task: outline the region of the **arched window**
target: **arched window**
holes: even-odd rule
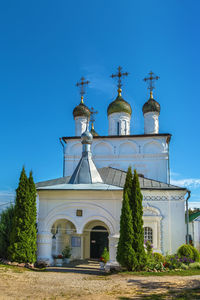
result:
[[[144,240],[149,241],[152,245],[153,241],[153,232],[152,228],[148,227],[144,227]]]

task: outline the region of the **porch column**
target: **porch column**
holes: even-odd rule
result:
[[[51,265],[53,261],[52,254],[51,255],[52,247],[52,234],[49,232],[42,232],[37,234],[37,261],[46,263],[49,265]]]
[[[109,253],[110,259],[109,261],[110,263],[114,262],[115,264],[116,260],[117,248],[119,238],[118,235],[109,235],[108,240],[109,238]]]

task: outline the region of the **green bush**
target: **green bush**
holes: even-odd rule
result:
[[[109,252],[106,247],[105,247],[101,256],[101,260],[105,263],[107,263],[109,260]]]
[[[165,259],[164,258],[162,254],[155,252],[153,254],[154,259],[158,262],[164,262]]]
[[[184,270],[188,270],[189,268],[189,266],[185,264],[181,264],[180,268]]]
[[[66,258],[70,258],[71,256],[71,249],[69,245],[67,245],[62,252],[63,257]]]
[[[193,259],[195,262],[199,262],[200,260],[200,254],[198,250],[193,246],[192,245],[188,245],[192,251],[193,253]]]
[[[188,245],[184,245],[186,244],[183,245],[178,248],[178,249],[177,253],[179,257],[186,257],[190,259],[194,260],[194,254],[192,248],[191,250],[192,246]]]
[[[177,269],[181,267],[182,263],[183,263],[178,256],[179,255],[166,255],[164,264],[163,264],[165,268],[173,269]]]
[[[189,264],[189,268],[194,269],[200,269],[200,263],[198,262],[193,263]]]
[[[144,268],[148,271],[162,271],[164,268],[163,263],[161,261],[157,261],[155,257],[153,255],[151,256],[147,256],[147,262],[145,267],[147,268]]]

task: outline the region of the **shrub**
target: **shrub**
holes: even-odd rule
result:
[[[198,250],[193,246],[192,245],[188,245],[192,251],[193,253],[193,258],[195,262],[199,262],[200,258],[200,254]]]
[[[181,269],[185,270],[189,269],[189,266],[185,264],[182,263],[180,267]]]
[[[164,258],[162,254],[155,252],[153,254],[154,259],[158,262],[164,262]]]
[[[200,263],[198,262],[193,262],[195,263],[190,263],[189,266],[189,268],[194,269],[200,269]]]
[[[193,260],[194,258],[193,250],[191,248],[193,247],[189,245],[185,245],[185,244],[181,246],[178,249],[177,253],[180,258],[185,257],[186,257]]]
[[[147,269],[149,271],[160,271],[164,269],[163,263],[161,261],[157,261],[155,257],[153,255],[151,256],[147,256],[146,270]]]
[[[107,263],[109,260],[109,252],[106,247],[105,247],[102,254],[100,259],[102,260],[100,261],[104,261],[102,262]]]
[[[67,245],[62,252],[63,257],[66,258],[70,258],[71,256],[71,249],[69,245]]]
[[[150,241],[146,240],[144,242],[145,249],[147,253],[148,256],[151,256],[152,254],[152,250],[153,246]]]
[[[171,269],[175,269],[180,268],[182,263],[184,262],[180,261],[179,257],[176,255],[167,255],[165,258],[164,267]]]

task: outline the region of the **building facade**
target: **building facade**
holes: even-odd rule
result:
[[[81,103],[74,109],[73,114],[75,122],[75,136],[61,138],[64,145],[64,170],[63,177],[38,183],[37,188],[39,202],[38,225],[38,260],[53,264],[53,256],[60,254],[67,244],[72,248],[72,259],[100,258],[105,246],[109,249],[110,257],[110,264],[116,264],[116,253],[119,236],[120,224],[120,218],[124,186],[126,174],[129,165],[138,171],[143,200],[144,239],[148,240],[154,245],[154,251],[162,253],[174,253],[181,244],[185,243],[185,201],[186,189],[170,185],[169,168],[169,146],[171,135],[167,133],[159,133],[159,124],[160,104],[153,99],[152,89],[150,92],[150,99],[143,105],[144,125],[144,133],[139,135],[130,135],[130,123],[132,111],[131,105],[122,98],[121,88],[119,85],[117,98],[109,105],[107,110],[109,127],[107,136],[99,136],[94,129],[94,123],[89,133],[88,122],[91,112],[83,102],[83,97],[81,97]]]

